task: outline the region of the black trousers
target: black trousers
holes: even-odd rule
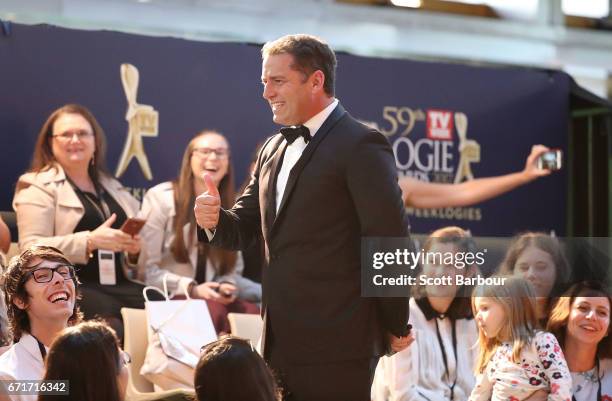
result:
[[[283,356],[281,351],[275,345],[272,333],[268,331],[266,340],[267,344],[266,356],[269,365],[283,390],[283,401],[371,401],[371,386],[379,357],[374,357],[344,361],[326,362],[306,365],[302,364],[288,363]]]

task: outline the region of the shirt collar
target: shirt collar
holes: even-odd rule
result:
[[[333,102],[330,104],[317,114],[303,124],[305,126],[309,129],[310,135],[312,138],[339,103],[338,99],[334,98]]]
[[[435,310],[431,305],[427,297],[423,297],[415,300],[417,305],[424,315],[427,320],[429,321],[435,318],[443,319],[447,317],[451,318],[451,320],[466,319],[472,319],[473,317],[470,309],[464,310],[459,306],[458,298],[454,298],[446,312],[447,313],[440,313]]]
[[[42,361],[43,360],[38,344],[37,339],[29,333],[23,332],[18,342],[22,345],[27,352],[31,354],[34,358]],[[49,348],[45,346],[45,350],[48,351]]]

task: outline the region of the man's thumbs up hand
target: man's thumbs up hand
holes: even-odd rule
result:
[[[197,224],[201,227],[207,229],[215,229],[218,223],[221,204],[219,192],[210,175],[205,173],[203,177],[206,187],[206,191],[197,197],[195,201],[194,211]]]
[[[210,174],[206,173],[203,174],[203,179],[206,186],[206,190],[205,194],[207,194],[221,198],[218,190]]]

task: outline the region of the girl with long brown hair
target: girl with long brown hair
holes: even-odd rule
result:
[[[243,263],[240,253],[211,247],[197,240],[195,220],[193,210],[195,198],[206,190],[204,175],[208,175],[220,193],[222,207],[230,208],[234,204],[235,195],[229,145],[225,137],[216,131],[205,130],[199,133],[190,141],[184,153],[178,178],[173,181],[159,184],[148,191],[144,198],[141,214],[147,217],[147,223],[141,233],[147,251],[146,270],[146,284],[162,287],[164,279],[171,294],[181,295],[187,292],[192,298],[206,299],[217,331],[230,332],[226,316],[228,312],[257,312],[257,307],[250,303],[261,301],[261,285],[241,276]]]
[[[509,247],[499,270],[501,275],[510,275],[524,278],[532,284],[536,297],[536,307],[538,321],[544,326],[549,312],[551,300],[554,296],[558,296],[564,291],[569,279],[569,268],[561,246],[557,238],[542,232],[527,232],[517,236]]]
[[[476,252],[476,245],[469,232],[458,227],[450,226],[435,230],[427,239],[422,250],[424,254],[432,256],[418,269],[416,284],[411,288],[412,296],[409,301],[409,320],[416,339],[408,348],[391,356],[381,358],[376,371],[372,393],[373,401],[416,399],[466,401],[474,385],[474,378],[472,374],[475,351],[473,346],[477,339],[477,329],[470,308],[470,300],[471,286],[455,284],[457,275],[474,276],[478,270],[476,265],[447,264],[436,256],[445,255],[458,256]],[[420,285],[421,278],[440,278],[450,276],[452,283],[446,285]]]

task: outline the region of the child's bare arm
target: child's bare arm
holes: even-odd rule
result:
[[[492,398],[493,384],[490,380],[487,373],[488,367],[483,370],[483,372],[476,376],[476,383],[469,398],[469,401],[488,401]]]
[[[525,397],[524,401],[547,401],[548,395],[548,391],[544,390],[536,390],[526,398]]]

